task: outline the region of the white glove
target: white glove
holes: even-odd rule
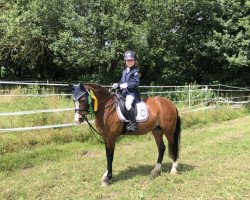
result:
[[[123,83],[120,85],[120,89],[125,89],[129,86],[128,85],[127,83]]]
[[[118,83],[114,83],[112,86],[113,89],[117,89],[118,87]]]

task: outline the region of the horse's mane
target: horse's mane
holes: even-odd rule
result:
[[[106,88],[99,84],[88,83],[84,83],[84,85],[91,88],[102,95],[105,95],[106,96],[111,94]]]

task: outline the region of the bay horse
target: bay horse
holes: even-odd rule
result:
[[[95,125],[97,129],[102,137],[105,144],[107,163],[107,169],[101,178],[102,186],[107,186],[111,183],[112,175],[112,165],[116,140],[124,132],[124,123],[120,121],[116,109],[117,97],[107,89],[97,84],[86,83],[86,84],[81,83],[75,87],[72,83],[70,85],[75,106],[75,116],[74,118],[76,123],[81,123],[85,118],[89,111],[89,106],[95,107],[94,111],[95,121]],[[127,135],[140,135],[145,134],[151,131],[153,135],[158,148],[158,157],[156,165],[149,175],[154,179],[161,171],[161,166],[164,154],[166,148],[163,139],[163,135],[167,136],[169,155],[173,162],[171,170],[172,175],[177,173],[177,161],[179,154],[179,147],[181,134],[181,121],[176,108],[173,103],[169,100],[159,96],[154,97],[149,97],[144,100],[148,108],[149,116],[146,121],[137,123],[138,125],[138,130],[132,133],[126,132]],[[89,101],[90,97],[91,98],[96,100]]]

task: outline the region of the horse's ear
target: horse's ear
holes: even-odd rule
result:
[[[76,89],[75,88],[73,84],[71,83],[70,82],[69,86],[72,92]]]
[[[86,90],[82,82],[81,81],[79,85],[81,90],[81,91],[85,91]]]

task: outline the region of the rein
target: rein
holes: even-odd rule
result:
[[[102,136],[93,126],[89,121],[87,117],[87,115],[85,115],[84,119],[85,119],[88,125],[89,126],[92,133],[97,140],[98,141],[102,144],[105,144],[105,142],[104,142],[97,137],[95,133],[96,133],[101,136]],[[98,106],[100,105],[112,96],[114,95],[112,92],[111,94],[101,101],[98,105]],[[102,109],[100,110],[104,110],[116,103],[118,102],[116,99],[115,101],[110,104],[111,105],[106,106]],[[93,109],[91,103],[91,101],[88,101],[88,102],[90,105],[90,114],[93,114]],[[123,137],[118,136],[116,139],[116,142],[124,138],[125,136],[125,134],[124,135]],[[79,111],[84,111],[81,109],[75,109],[75,111],[79,113]],[[126,132],[125,131],[124,127],[123,130],[121,134],[125,133]],[[98,111],[100,111],[99,109]],[[89,114],[88,112],[87,114]]]
[[[94,132],[95,132],[99,135],[102,136],[92,125],[88,120],[86,115],[85,118],[84,118],[89,126],[92,133],[97,140],[98,141],[102,144],[106,144],[96,136]],[[117,142],[124,138],[125,137],[125,133],[123,137],[118,136],[116,139],[116,143]],[[123,134],[124,132],[124,127],[122,132]]]
[[[85,119],[88,124],[90,128],[92,133],[97,140],[102,144],[106,144],[97,137],[96,136],[94,133],[94,130],[98,135],[103,136],[91,125],[92,124],[88,121],[87,116],[85,116]]]
[[[109,99],[111,96],[115,95],[112,93],[104,99],[98,105],[98,106],[101,105],[103,102],[105,102],[105,100]],[[116,100],[112,103],[111,104],[103,108],[103,109],[101,109],[101,110],[105,110],[107,108],[113,105],[113,104],[117,103],[117,100]],[[100,110],[99,111],[100,111]]]
[[[85,116],[85,119],[90,128],[91,131],[94,136],[101,144],[106,144],[103,141],[98,138],[94,132],[95,132],[99,135],[102,136],[92,125],[88,120],[87,116]],[[101,104],[106,100],[112,96],[114,94],[111,94],[103,100],[97,105],[99,106]],[[107,106],[102,109],[103,110],[104,110],[109,107],[110,107],[114,104],[118,102],[116,99],[114,102]],[[116,142],[119,141],[125,137],[125,134],[124,135],[123,137],[118,136],[116,140]],[[125,133],[125,131],[125,127],[124,127],[121,134]]]
[[[106,100],[110,98],[113,94],[111,92],[111,94],[99,103],[98,105],[100,105]]]

